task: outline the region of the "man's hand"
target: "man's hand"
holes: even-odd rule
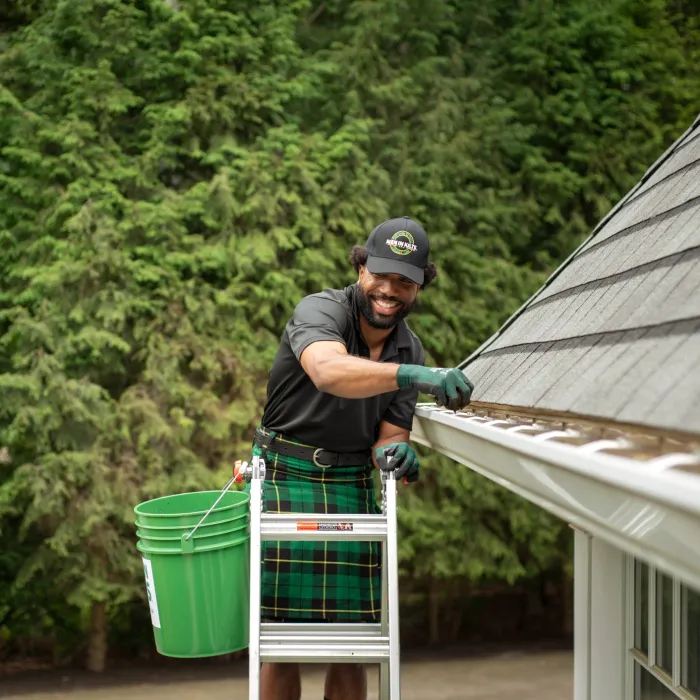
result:
[[[460,410],[470,403],[472,393],[474,385],[459,368],[432,368],[415,365],[405,364],[399,366],[397,374],[397,383],[400,389],[412,386],[423,392],[434,396],[438,405],[446,407],[454,411]]]
[[[392,443],[376,448],[375,453],[375,459],[377,464],[382,471],[394,471],[396,479],[404,478],[407,483],[412,483],[418,481],[419,471],[419,460],[413,448],[406,442]]]

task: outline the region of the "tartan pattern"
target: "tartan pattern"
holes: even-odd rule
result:
[[[262,569],[261,614],[263,618],[348,622],[378,622],[380,617],[381,575],[381,543],[351,541],[311,542],[262,542]],[[319,468],[313,462],[283,455],[267,450],[265,457],[266,475],[263,484],[263,507],[265,512],[282,513],[376,514],[381,512],[376,502],[371,461],[365,466]],[[252,454],[260,457],[262,449],[254,444]],[[298,444],[303,444],[290,439],[286,440]]]

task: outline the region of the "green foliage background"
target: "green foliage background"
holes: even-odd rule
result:
[[[135,0],[26,0],[0,3],[0,654],[31,650],[36,640],[49,641],[57,661],[82,651],[94,606],[105,603],[118,641],[151,634],[143,608],[143,585],[132,522],[135,503],[166,493],[222,486],[236,457],[245,456],[264,401],[266,379],[281,331],[296,302],[308,293],[353,282],[348,250],[383,219],[408,213],[427,228],[440,273],[411,322],[435,365],[454,365],[490,335],[536,288],[695,116],[700,90],[697,5],[681,0],[324,0]],[[423,483],[402,495],[401,566],[406,589],[420,605],[431,590],[441,592],[438,604],[455,606],[468,588],[522,580],[568,564],[563,524],[442,457],[425,454]]]

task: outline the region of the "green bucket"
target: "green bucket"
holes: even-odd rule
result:
[[[157,528],[174,526],[193,527],[198,524],[207,511],[221,494],[220,490],[186,493],[162,497],[141,503],[134,509],[137,525]],[[244,511],[248,514],[250,495],[242,491],[226,491],[214,510],[210,513],[202,527],[236,517]]]
[[[153,517],[157,527],[150,526],[148,534],[138,529],[137,548],[142,554],[146,584],[156,647],[161,655],[182,658],[195,658],[222,655],[245,649],[249,640],[249,589],[250,543],[248,517],[231,517],[238,508],[248,514],[248,496],[239,492],[226,492],[217,506],[192,536],[187,537],[222,492],[203,492],[167,497],[140,504],[134,510],[142,521],[144,516]],[[177,521],[177,527],[188,526],[177,533],[173,530],[159,530],[157,522]],[[219,527],[202,530],[211,517],[218,517]],[[175,512],[174,501],[183,509],[180,513]],[[221,518],[221,512],[228,513],[229,518]],[[185,522],[191,517],[194,522]]]

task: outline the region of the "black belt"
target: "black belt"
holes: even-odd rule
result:
[[[351,453],[339,453],[319,448],[307,447],[284,441],[284,437],[277,434],[273,436],[263,433],[260,429],[256,429],[254,443],[265,451],[313,462],[318,467],[323,468],[332,466],[345,467],[367,465],[370,460],[371,450]]]

